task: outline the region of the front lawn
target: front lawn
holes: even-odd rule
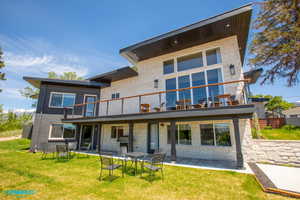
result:
[[[272,129],[262,129],[261,131],[262,137],[266,139],[281,140],[300,140],[300,128],[298,127],[289,128],[283,127],[284,128]]]
[[[124,178],[118,178],[113,181],[104,181],[100,182],[98,179],[99,171],[99,165],[97,157],[93,156],[87,157],[81,155],[79,158],[74,158],[68,161],[58,161],[54,159],[41,159],[41,154],[36,154],[28,153],[26,149],[29,145],[29,140],[20,139],[18,140],[0,142],[0,199],[17,199],[14,196],[5,194],[6,190],[33,190],[37,192],[32,195],[28,195],[26,199],[112,199],[120,199],[124,200],[139,199],[170,199],[174,200],[178,199],[223,199],[289,199],[289,198],[271,194],[264,193],[259,186],[252,175],[243,174],[232,172],[205,170],[165,166],[165,180],[156,179],[150,182],[147,178],[126,174]],[[121,177],[119,170],[116,174]],[[145,173],[144,177],[148,177]]]

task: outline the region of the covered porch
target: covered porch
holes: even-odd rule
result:
[[[230,106],[222,108],[213,108],[185,111],[172,111],[157,113],[148,113],[124,115],[116,115],[112,116],[70,119],[63,119],[62,122],[77,124],[77,129],[80,134],[77,134],[78,150],[84,151],[101,152],[120,152],[124,151],[129,152],[137,152],[152,153],[160,151],[167,153],[168,160],[173,163],[187,163],[192,161],[203,163],[219,163],[226,168],[243,168],[244,164],[242,150],[241,146],[242,136],[246,130],[245,122],[246,124],[252,116],[254,109],[253,105],[242,105],[238,106]],[[220,131],[223,138],[230,138],[222,141],[218,140]],[[181,124],[188,124],[182,127],[190,127],[180,131]],[[225,124],[229,124],[226,128],[221,126]],[[206,128],[208,123],[213,125]],[[226,135],[227,129],[230,135]],[[225,130],[225,135],[221,131]],[[203,132],[208,133],[204,136]],[[209,133],[213,134],[210,137]]]

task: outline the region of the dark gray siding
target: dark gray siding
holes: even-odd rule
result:
[[[63,114],[63,108],[50,108],[49,106],[50,96],[51,92],[59,92],[72,93],[76,94],[75,103],[75,104],[79,104],[83,103],[84,97],[84,95],[92,94],[90,95],[96,95],[97,101],[100,97],[100,88],[80,87],[70,86],[60,85],[46,84],[42,84],[40,88],[40,92],[38,101],[37,106],[37,113],[52,114]],[[81,115],[83,112],[83,107],[81,106],[79,107],[75,107],[74,115]],[[96,109],[96,113],[100,112],[99,111],[99,107],[97,104]],[[71,110],[69,110],[68,113],[71,114]]]

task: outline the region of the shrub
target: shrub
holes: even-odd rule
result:
[[[272,129],[272,126],[265,126],[264,129]]]
[[[282,128],[282,129],[290,131],[297,128],[296,126],[292,125],[284,125]]]

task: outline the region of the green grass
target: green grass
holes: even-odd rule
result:
[[[284,128],[280,128],[278,129],[262,129],[261,131],[262,137],[266,139],[281,140],[300,140],[300,128],[294,128],[290,130]]]
[[[0,138],[7,137],[18,136],[22,134],[22,129],[16,129],[18,130],[13,130],[0,132]]]
[[[41,154],[34,154],[27,152],[26,148],[29,146],[29,141],[24,139],[19,139],[11,141],[0,142],[0,199],[18,199],[3,192],[6,190],[36,190],[35,194],[28,196],[28,199],[70,199],[74,200],[79,199],[124,199],[128,200],[135,199],[143,199],[147,200],[151,199],[162,200],[170,199],[175,200],[183,199],[187,200],[192,199],[214,200],[219,199],[277,199],[290,199],[282,196],[264,193],[252,175],[230,172],[194,169],[166,166],[165,169],[165,180],[163,181],[158,177],[150,182],[145,173],[143,177],[126,174],[124,178],[120,177],[112,181],[105,180],[101,182],[98,180],[99,170],[99,164],[96,156],[92,156],[88,157],[82,156],[65,161],[58,161],[54,159],[41,159]],[[121,176],[119,170],[116,175]]]

